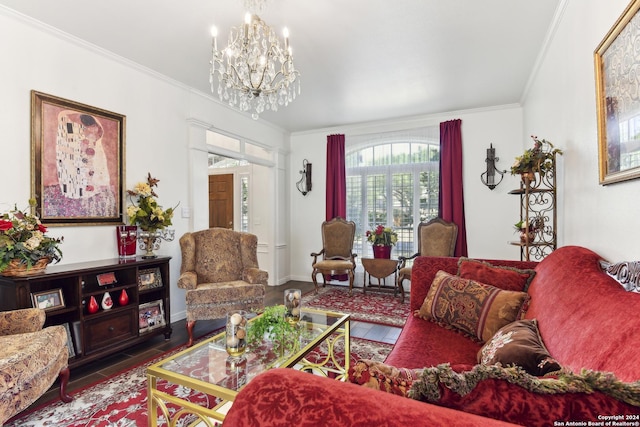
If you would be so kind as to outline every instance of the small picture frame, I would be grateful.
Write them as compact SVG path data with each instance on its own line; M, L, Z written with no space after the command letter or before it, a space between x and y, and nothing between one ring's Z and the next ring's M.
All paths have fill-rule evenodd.
M54 310L64 308L65 304L63 295L61 287L60 288L52 289L46 291L31 293L32 302L33 308L40 308L46 311Z
M144 269L139 270L138 275L138 282L139 290L143 290L161 287L163 286L162 278L159 266L154 268Z
M69 323L65 323L64 325L67 335L67 346L68 350L69 358L72 358L76 355L75 351Z
M112 285L117 283L117 279L114 272L107 272L109 273L105 273L99 274L97 276L97 281L99 286L105 286Z
M163 304L163 300L156 300L156 301L145 303L139 305L139 332L142 333L150 331L154 329L164 327L166 323L164 313Z

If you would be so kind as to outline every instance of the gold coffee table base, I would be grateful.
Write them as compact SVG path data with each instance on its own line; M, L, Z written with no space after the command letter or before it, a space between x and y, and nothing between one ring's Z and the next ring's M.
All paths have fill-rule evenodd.
M195 345L152 365L147 368L149 426L156 427L158 412L167 420L169 427L174 427L183 416L194 415L199 419L193 424L212 426L224 420L225 414L223 410L229 408L235 397L244 384L263 371L277 367L292 368L346 381L350 362L350 315L320 310L302 308L302 319L299 323L301 336L300 348L282 357L276 357L265 362L257 353L245 352L246 362L242 376L230 374L224 366L230 363L224 346L225 338L224 332ZM207 408L156 389L158 379L163 379L172 384L180 385L221 399L220 403L212 408ZM327 354L316 361L309 360L309 354L321 344L327 345ZM344 363L339 361L337 345L344 344ZM180 409L171 416L168 404L178 405ZM206 367L194 371L192 366L202 366ZM197 371L198 378L189 376Z

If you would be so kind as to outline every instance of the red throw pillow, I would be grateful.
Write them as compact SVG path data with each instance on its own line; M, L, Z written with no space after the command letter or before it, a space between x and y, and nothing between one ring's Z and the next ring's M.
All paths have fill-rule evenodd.
M526 292L531 282L535 276L535 270L529 269L519 269L514 267L496 266L486 262L463 257L458 260L458 275L462 278L474 280L483 283L488 284L501 289L513 291Z

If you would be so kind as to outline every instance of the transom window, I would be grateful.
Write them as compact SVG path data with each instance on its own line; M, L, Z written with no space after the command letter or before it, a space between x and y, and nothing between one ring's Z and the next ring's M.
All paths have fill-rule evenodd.
M409 256L417 252L415 229L418 223L438 216L439 165L439 135L431 136L397 138L393 141L380 143L380 135L373 145L357 148L347 153L345 159L347 187L347 219L356 222L356 235L353 250L361 257L372 257L371 245L367 241L365 233L380 224L394 228L398 235L398 243L393 250L392 257Z

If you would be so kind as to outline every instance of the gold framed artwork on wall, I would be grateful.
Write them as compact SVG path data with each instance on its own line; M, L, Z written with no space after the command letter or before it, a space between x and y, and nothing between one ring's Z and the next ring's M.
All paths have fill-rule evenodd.
M38 213L43 224L50 225L91 225L122 224L123 205L125 125L125 116L65 99L31 90L31 148L32 152L31 177L32 193L36 200Z
M640 42L640 0L633 0L601 42L594 52L596 85L596 94L599 162L599 182L603 185L634 179L640 177L640 63L636 50Z

